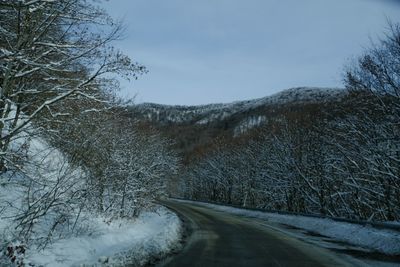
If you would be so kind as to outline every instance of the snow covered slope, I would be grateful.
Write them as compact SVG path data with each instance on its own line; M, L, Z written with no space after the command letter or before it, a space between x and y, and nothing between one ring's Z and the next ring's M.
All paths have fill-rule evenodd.
M345 93L344 89L330 88L299 87L286 90L276 94L262 98L251 100L240 101L223 104L214 104L194 106L173 106L148 103L140 104L133 107L132 111L142 119L154 122L165 123L173 123L180 124L184 123L199 124L201 125L223 120L235 114L245 112L256 109L260 107L282 105L295 103L297 104L329 101L335 99L343 97Z
M143 265L155 258L160 257L170 252L179 242L181 225L178 217L163 207L156 208L152 211L142 212L137 219L111 219L100 214L81 207L84 199L81 195L85 193L84 172L79 166L72 166L62 152L48 144L46 140L35 135L27 137L22 134L12 143L12 149L19 152L24 151L25 161L18 167L0 175L0 266L17 266L17 262L22 262L27 266L80 266L84 264L91 266L123 266L130 264L137 266Z
M299 114L308 109L315 107L323 109L334 102L343 99L347 94L346 89L324 88L316 88L300 87L283 91L274 95L252 100L241 101L223 104L215 104L196 106L173 106L154 104L142 104L131 106L129 109L131 116L145 125L149 125L154 127L169 138L174 140L174 147L179 154L184 158L189 158L197 152L211 146L214 141L220 138L245 138L269 123L279 120L288 113Z
M105 222L102 218L96 217L90 220L94 233L58 241L41 251L28 251L25 261L36 266L62 267L73 266L124 266L128 265L143 266L154 258L162 257L177 245L180 235L180 221L177 216L165 208L161 207L155 212L146 212L141 214L135 221L127 220L115 220L109 223Z

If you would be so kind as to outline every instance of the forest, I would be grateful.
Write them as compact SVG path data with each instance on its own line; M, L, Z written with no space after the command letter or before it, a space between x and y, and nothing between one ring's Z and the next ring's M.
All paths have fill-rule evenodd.
M90 0L0 0L0 260L0 265L11 262L17 266L24 266L23 254L27 248L42 250L54 242L90 232L91 218L101 218L102 223L109 225L124 219L137 219L143 212L158 210L160 200L170 197L278 211L381 222L400 222L400 25L389 23L385 36L345 68L343 79L345 88L332 90L306 89L292 90L253 106L251 101L225 105L210 105L195 107L165 107L161 105L137 105L133 99L123 100L118 93L121 79L134 80L147 73L146 67L120 52L113 43L123 37L123 23L115 20Z
M236 138L225 134L184 154L189 158L179 176L178 196L190 199L238 205L276 211L284 211L372 221L398 221L400 217L400 50L400 26L391 24L386 37L345 69L344 82L346 88L336 98L317 103L290 103L266 107L263 114L267 119L262 125Z

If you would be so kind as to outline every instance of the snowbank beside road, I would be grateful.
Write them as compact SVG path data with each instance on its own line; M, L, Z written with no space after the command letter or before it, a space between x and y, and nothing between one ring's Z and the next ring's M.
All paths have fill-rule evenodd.
M132 264L138 266L144 265L155 257L160 257L170 252L179 242L181 227L179 218L174 214L165 208L161 207L155 212L144 212L135 220L117 220L107 223L100 218L92 218L90 222L92 227L95 231L93 234L59 240L42 251L37 251L28 249L25 258L25 263L30 263L36 266L62 267L63 266L124 266L127 264Z
M91 211L92 205L82 205L86 200L85 193L88 189L84 183L86 174L82 167L71 164L66 156L59 150L51 146L45 139L33 134L23 134L11 143L12 152L24 159L20 165L11 166L10 170L0 175L0 266L16 266L22 263L26 266L58 267L63 266L125 266L129 264L140 266L155 258L161 257L170 252L179 242L181 225L178 216L163 207L159 207L154 211L142 212L138 218L130 219L115 219L111 221L100 214Z
M336 240L379 252L390 255L400 255L400 232L398 231L386 229L378 229L370 226L366 226L350 223L336 221L326 218L318 218L295 215L287 215L242 209L226 206L212 204L208 203L182 200L176 200L195 204L211 208L215 210L226 212L233 214L265 220L269 222L283 224L303 229L307 231L329 237Z

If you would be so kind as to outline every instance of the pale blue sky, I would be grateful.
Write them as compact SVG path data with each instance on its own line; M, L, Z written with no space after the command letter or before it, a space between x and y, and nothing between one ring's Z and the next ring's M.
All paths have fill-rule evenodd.
M234 101L262 97L288 88L302 86L342 87L342 74L344 65L370 45L370 38L375 39L385 30L387 18L395 22L400 22L400 1L394 0L112 0L104 4L105 9L115 18L123 19L126 26L125 37L115 45L138 62L147 66L149 73L130 83L122 82L121 95L130 97L137 94L136 102L151 102L167 104L183 104L187 105Z

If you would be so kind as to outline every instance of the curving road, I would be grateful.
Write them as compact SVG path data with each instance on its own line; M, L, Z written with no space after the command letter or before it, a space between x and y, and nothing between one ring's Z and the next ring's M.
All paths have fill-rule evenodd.
M324 250L290 237L284 235L272 229L265 225L265 221L241 217L222 212L217 211L201 206L176 201L168 200L161 203L180 214L190 227L190 234L184 248L180 253L161 262L158 266L205 266L209 267L216 266L220 267L225 266L233 267L238 266L308 266L312 267L325 266L347 266L328 252Z

